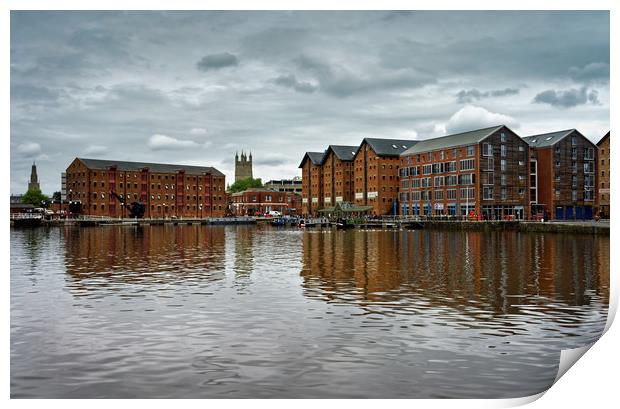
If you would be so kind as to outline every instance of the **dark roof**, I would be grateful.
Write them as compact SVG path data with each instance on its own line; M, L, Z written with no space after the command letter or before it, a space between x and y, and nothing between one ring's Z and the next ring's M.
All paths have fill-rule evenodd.
M35 208L35 206L31 204L27 203L10 203L10 208L18 208L31 209Z
M321 165L323 161L324 155L325 157L325 152L306 152L299 166L297 167L301 168L307 157L311 160L314 165Z
M324 160L331 149L337 157L341 160L346 161L352 161L359 146L357 146L330 145L327 150L325 156Z
M555 144L563 139L567 136L576 131L575 129L566 130L553 132L542 134L528 136L523 138L530 146L539 148L551 146Z
M186 174L194 174L199 175L209 172L216 176L225 176L220 171L212 167L193 166L187 165L135 162L110 160L106 160L82 158L77 158L85 164L90 169L102 169L106 170L112 166L116 166L118 170L131 171L139 171L144 168L149 168L149 172L169 173L173 173L183 169Z
M608 131L606 135L601 138L596 144L598 146L600 146L604 141L610 137L610 132Z
M379 156L399 156L403 152L418 143L420 141L412 140L389 139L371 138L364 138L362 142L355 152L356 154L364 143L367 143L375 153Z
M452 147L467 145L478 143L505 126L502 125L486 128L435 138L422 140L412 147L403 152L401 156L405 156Z

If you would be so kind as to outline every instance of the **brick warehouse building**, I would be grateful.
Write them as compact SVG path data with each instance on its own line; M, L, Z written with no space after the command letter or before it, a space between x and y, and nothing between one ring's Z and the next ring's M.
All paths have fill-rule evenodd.
M156 218L175 217L224 217L226 205L224 174L212 167L206 167L164 164L75 158L66 170L66 184L67 200L81 202L81 214L93 216L128 217L129 211L120 201L128 203L137 202L145 204L145 217Z
M299 215L301 211L301 196L292 192L283 192L275 190L262 188L251 188L244 191L233 193L231 196L233 214L237 216L253 216L259 214L265 214L271 211L277 211L284 215Z
M354 204L358 206L364 206L368 205L373 207L371 214L375 215L398 214L399 169L400 165L400 154L415 145L419 141L390 139L365 138L357 149L354 159Z
M354 172L353 159L358 146L350 146L330 145L327 149L323 158L322 166L323 180L323 207L333 207L338 202L353 202L353 192Z
M505 126L501 125L494 127L481 129L432 139L422 140L401 154L400 187L400 215L469 215L472 211L478 216L489 219L503 219L507 216L522 219L530 217L529 144Z
M597 183L598 189L598 198L597 202L598 206L598 215L602 218L608 219L610 216L610 131L597 143L598 151L598 179Z
M596 168L597 146L590 141L575 129L530 136L522 138L533 148L530 167L536 170L538 183L536 204L547 213L549 218L561 220L592 219L596 196Z
M302 215L315 215L322 206L323 200L323 178L322 165L324 156L324 152L306 152L299 166L302 170Z

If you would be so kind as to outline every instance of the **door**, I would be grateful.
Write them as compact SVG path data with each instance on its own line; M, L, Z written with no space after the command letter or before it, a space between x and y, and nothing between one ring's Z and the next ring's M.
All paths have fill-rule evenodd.
M574 217L573 212L573 208L572 206L568 206L567 208L566 206L566 219L568 220L572 220Z
M583 207L582 206L578 206L574 209L576 209L576 219L581 220L585 217L584 216Z
M584 209L584 218L589 220L593 218L593 208L590 206L586 206Z
M558 220L563 220L564 218L564 214L563 207L556 207L556 212L555 218Z

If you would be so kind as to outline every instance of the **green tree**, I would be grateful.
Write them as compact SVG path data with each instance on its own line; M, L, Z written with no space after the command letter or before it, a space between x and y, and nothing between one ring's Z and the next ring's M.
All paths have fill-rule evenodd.
M49 204L49 197L43 194L40 189L29 189L22 197L22 203L31 204L37 207L47 207Z
M250 188L262 188L263 186L261 178L256 179L250 178L241 180L237 181L229 187L229 192L234 193L246 190Z
M53 193L52 197L52 201L55 202L60 202L61 200L61 192L59 191L57 191Z

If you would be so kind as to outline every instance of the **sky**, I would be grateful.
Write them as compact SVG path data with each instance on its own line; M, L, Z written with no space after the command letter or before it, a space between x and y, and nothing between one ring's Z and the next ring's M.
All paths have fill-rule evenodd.
M226 174L227 183L234 180L234 153L251 152L254 160L254 176L267 180L301 176L298 165L306 151L324 151L328 145L359 145L364 137L410 139L425 139L504 123L521 136L575 128L596 143L609 129L609 84L610 40L608 11L515 11L493 12L468 11L276 12L160 12L129 12L11 11L10 46L11 133L10 140L11 194L25 193L32 163L36 162L42 190L48 194L60 190L60 174L77 157L213 166Z

